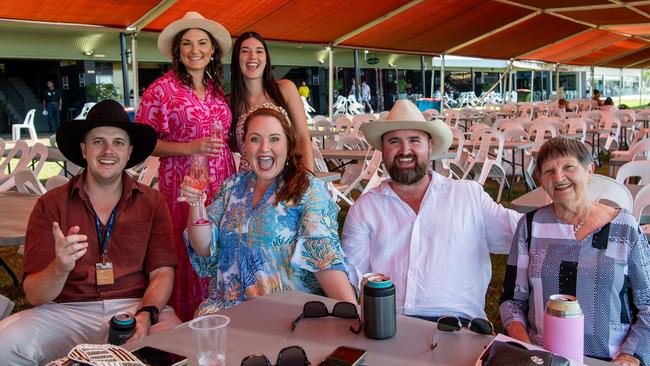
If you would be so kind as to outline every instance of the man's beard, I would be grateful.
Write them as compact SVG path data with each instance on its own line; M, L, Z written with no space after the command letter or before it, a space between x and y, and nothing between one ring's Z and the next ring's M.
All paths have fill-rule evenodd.
M426 175L428 171L428 162L420 162L416 156L412 155L400 155L395 157L392 165L388 169L389 174L394 181L398 183L406 185L410 185L418 182L423 179ZM411 168L398 168L398 159L405 157L413 157L415 164L415 166Z

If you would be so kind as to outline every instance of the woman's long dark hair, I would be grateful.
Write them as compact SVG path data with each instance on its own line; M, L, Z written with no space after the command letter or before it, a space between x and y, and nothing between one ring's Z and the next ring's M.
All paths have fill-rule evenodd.
M214 47L212 58L206 67L205 71L207 75L203 79L204 86L212 85L212 89L213 95L217 95L222 92L221 85L222 87L223 69L221 60L222 58L222 51L220 46L212 34L200 28L196 28L206 33L211 43ZM177 78L184 84L192 89L196 89L192 77L187 71L185 66L180 59L180 47L183 35L189 30L195 28L188 28L177 33L172 42L172 68Z
M276 204L281 201L285 201L290 205L298 203L306 191L309 185L308 172L302 162L302 155L298 149L293 128L287 116L279 111L271 108L262 107L254 111L247 116L244 125L244 139L248 132L250 121L259 116L268 116L276 118L281 124L284 133L287 139L287 152L286 165L280 174L281 180L284 184L278 184L276 190Z
M231 95L230 106L233 118L229 133L230 138L229 143L232 151L238 151L236 135L236 127L238 118L252 107L247 101L248 92L245 85L239 59L242 44L246 39L254 38L261 42L264 48L266 56L266 65L263 71L262 77L263 89L265 93L275 105L277 105L288 111L287 104L283 97L276 81L272 73L272 67L271 60L267 45L262 36L255 32L245 32L237 38L232 48L231 61Z

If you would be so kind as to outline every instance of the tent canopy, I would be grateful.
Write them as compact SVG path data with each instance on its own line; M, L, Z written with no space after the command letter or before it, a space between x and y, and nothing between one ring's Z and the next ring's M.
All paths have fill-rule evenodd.
M140 0L136 1L106 0L100 2L87 0L23 0L18 2L6 1L0 9L0 22L48 22L107 27L102 29L141 30L158 32L188 11L196 11L223 24L235 37L249 30L257 31L269 40L322 44L345 47L431 55L446 54L502 59L535 60L553 63L623 68L644 68L650 66L650 1L604 0L385 0L233 0L208 1L188 0Z

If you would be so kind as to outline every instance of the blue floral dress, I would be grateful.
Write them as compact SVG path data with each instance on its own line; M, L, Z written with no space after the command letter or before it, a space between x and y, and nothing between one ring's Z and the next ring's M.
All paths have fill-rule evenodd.
M313 272L329 269L344 271L347 275L348 267L339 241L337 217L339 208L330 198L323 182L311 176L308 189L297 204L289 205L284 201L275 205L275 193L277 180L269 188L255 208L252 204L256 176L252 171L238 174L226 180L207 210L209 218L212 222L212 239L210 245L210 256L200 256L191 248L186 234L185 241L191 262L198 275L210 278L209 295L197 309L195 316L216 312L252 298L283 290L295 290L318 294L324 294Z

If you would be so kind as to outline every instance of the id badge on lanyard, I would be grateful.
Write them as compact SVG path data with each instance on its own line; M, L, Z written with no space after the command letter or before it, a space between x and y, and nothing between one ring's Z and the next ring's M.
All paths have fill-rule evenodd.
M98 286L106 285L110 285L114 284L114 276L112 263L106 261L106 254L108 251L108 244L115 221L117 210L119 203L117 204L113 210L107 223L105 235L102 238L102 225L95 211L95 221L100 253L101 261L95 265L96 267L96 282Z

